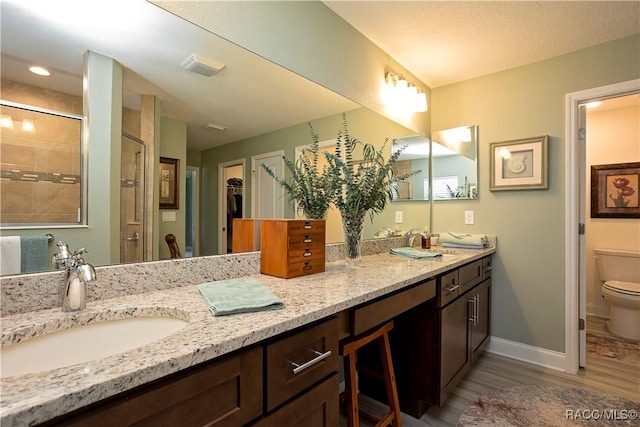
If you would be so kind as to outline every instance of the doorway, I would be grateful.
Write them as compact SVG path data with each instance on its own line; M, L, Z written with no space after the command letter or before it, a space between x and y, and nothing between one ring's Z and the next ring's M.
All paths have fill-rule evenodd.
M219 185L219 209L218 213L219 231L219 240L218 244L219 254L232 253L233 219L245 218L245 186L244 184L245 160L243 159L228 162L220 163L218 167Z
M588 196L587 149L588 141L586 103L618 98L640 92L640 79L632 81L566 94L566 117L567 129L565 150L566 160L565 191L566 199L565 239L566 243L565 302L565 351L566 363L565 372L576 373L580 367L586 366L587 264L587 234L589 230L585 228L589 208L587 204Z
M185 223L185 257L193 257L199 255L199 214L200 210L199 167L187 166L186 171L186 192Z
M144 261L144 251L146 238L145 233L145 211L146 189L145 180L146 148L143 141L127 133L123 133L121 143L121 169L120 192L120 263L127 263Z

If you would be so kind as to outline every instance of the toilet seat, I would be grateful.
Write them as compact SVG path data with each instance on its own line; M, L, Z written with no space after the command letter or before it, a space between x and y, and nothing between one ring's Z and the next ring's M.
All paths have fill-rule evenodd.
M603 283L603 288L616 293L627 295L640 297L640 283L628 282L611 280Z

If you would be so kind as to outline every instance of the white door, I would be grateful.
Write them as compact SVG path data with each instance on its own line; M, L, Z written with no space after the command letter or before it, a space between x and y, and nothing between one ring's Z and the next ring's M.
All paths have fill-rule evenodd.
M283 151L279 151L252 156L252 218L284 218L284 206L285 198L284 191L280 185L271 177L267 173L261 165L265 164L279 177L284 177L284 172Z

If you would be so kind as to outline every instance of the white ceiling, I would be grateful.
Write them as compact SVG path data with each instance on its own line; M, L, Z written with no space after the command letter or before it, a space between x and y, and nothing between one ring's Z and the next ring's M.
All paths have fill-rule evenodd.
M435 88L448 84L532 63L635 34L640 32L640 1L324 1L325 4L430 87Z
M82 56L87 49L113 58L125 67L125 103L135 104L137 93L155 94L162 100L163 115L188 121L188 145L191 150L201 150L355 108L354 103L182 20L143 0L1 0L1 76L79 95L81 91ZM527 64L640 32L640 2L598 2L584 1L550 2L366 1L329 1L327 5L427 84L434 87ZM194 51L226 64L226 68L212 77L204 77L184 70L180 65ZM48 80L23 72L25 65L37 62L52 68L54 76ZM203 129L209 121L229 128L223 132Z

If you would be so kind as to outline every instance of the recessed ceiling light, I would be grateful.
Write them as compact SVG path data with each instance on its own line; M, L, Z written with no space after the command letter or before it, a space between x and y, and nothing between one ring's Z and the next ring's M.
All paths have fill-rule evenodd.
M38 66L31 66L28 70L35 74L43 76L50 76L50 72L46 69L42 67Z

